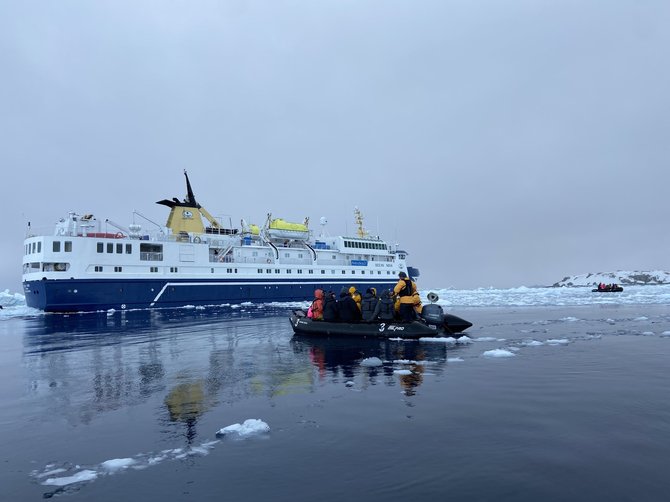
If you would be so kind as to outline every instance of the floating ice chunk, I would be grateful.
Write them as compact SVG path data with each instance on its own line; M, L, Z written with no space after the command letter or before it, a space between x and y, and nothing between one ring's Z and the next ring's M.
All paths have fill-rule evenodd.
M645 321L649 319L645 316L641 316L636 318L632 319L635 321Z
M270 429L268 424L259 419L247 419L242 424L236 423L221 429L217 432L217 436L226 435L236 435L240 437L247 437L253 435L265 433L269 432Z
M380 358L376 357L370 357L362 360L360 364L365 367L375 367L382 366L382 362Z
M465 360L459 357L454 357L452 358L447 358L447 362L462 362Z
M452 337L421 337L418 341L425 342L436 342L441 343L452 344L456 343L456 339Z
M71 484L76 483L95 480L99 474L93 470L83 470L71 476L56 478L50 478L46 479L43 483L44 485L61 486L66 486Z
M665 337L669 337L670 335L670 331L665 331L661 333L660 336Z
M547 344L552 345L565 345L569 344L569 340L567 339L548 339L546 342Z
M411 375L413 371L405 369L400 369L402 370L394 370L393 374L394 373L396 375Z
M497 358L503 358L512 357L516 355L512 352L508 350L502 349L492 349L494 350L489 350L484 352L483 355L484 357Z
M416 364L416 361L412 360L404 359L400 359L398 360L394 360L393 363L396 364Z
M570 316L559 319L562 321L568 322L572 322L579 321L579 319L575 317Z
M53 475L62 473L68 471L64 468L57 468L41 473L34 473L37 478L40 478L49 476L53 476ZM52 466L47 466L47 468L51 467Z
M352 381L347 381L345 384L346 387L352 387L356 384Z
M497 338L493 337L480 337L476 338L472 341L479 342L488 342L497 341Z
M518 347L510 347L510 351L516 352L520 351L520 348Z
M544 343L536 340L529 340L531 341L526 341L522 342L522 345L525 346L540 346L544 345Z
M459 344L468 344L473 343L473 341L470 337L466 336L461 336L460 338L456 339L456 343Z
M100 465L102 468L108 471L118 471L129 467L136 463L135 459L129 458L120 458L118 459L113 459L102 462Z

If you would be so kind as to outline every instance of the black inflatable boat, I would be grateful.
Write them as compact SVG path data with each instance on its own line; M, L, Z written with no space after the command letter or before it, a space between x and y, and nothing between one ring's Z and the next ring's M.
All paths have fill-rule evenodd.
M377 320L373 321L345 322L330 322L308 318L304 310L295 310L289 318L295 334L322 336L348 336L415 339L425 337L460 337L462 332L472 326L472 323L452 314L445 314L440 306L435 303L432 303L423 307L421 318L410 322ZM436 302L439 298L434 293L430 293L427 298L432 302Z

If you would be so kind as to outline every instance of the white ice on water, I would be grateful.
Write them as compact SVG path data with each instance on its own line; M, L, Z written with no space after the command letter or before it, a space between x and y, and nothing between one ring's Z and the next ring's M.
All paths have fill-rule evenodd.
M178 460L189 457L206 455L216 445L222 440L209 440L199 445L191 446L187 448L178 448L163 450L158 453L140 453L131 457L117 458L104 461L97 465L84 467L77 465L66 467L57 467L53 464L49 464L40 472L35 471L31 474L42 484L61 487L77 483L92 482L100 476L117 474L128 469L140 470L170 460ZM236 423L221 429L215 434L220 437L229 437L246 438L263 435L270 431L269 425L260 419L247 419L242 424ZM57 476L60 474L68 475Z
M217 432L217 436L237 436L241 438L245 438L254 435L266 433L270 431L268 424L259 419L247 419L241 424L237 423L221 429Z
M482 355L489 358L504 358L516 356L512 351L503 349L493 349L491 350L485 351Z
M383 365L383 363L381 359L377 357L370 357L362 360L360 364L365 367L378 367Z
M537 288L523 287L506 289L486 288L459 290L446 288L420 291L423 302L428 304L427 295L431 291L437 293L440 299L437 303L450 311L455 307L559 306L599 305L603 304L636 305L670 304L670 284L663 285L625 286L623 293L592 293L590 287ZM25 296L19 293L11 293L7 289L0 293L0 319L5 318L41 315L41 311L27 307L25 301ZM307 308L312 298L306 298L303 302L271 302L261 305L260 308ZM254 305L248 302L237 304L222 304L214 306L236 309ZM563 320L574 321L578 319L569 317ZM183 308L195 309L193 304ZM647 320L644 316L636 320Z

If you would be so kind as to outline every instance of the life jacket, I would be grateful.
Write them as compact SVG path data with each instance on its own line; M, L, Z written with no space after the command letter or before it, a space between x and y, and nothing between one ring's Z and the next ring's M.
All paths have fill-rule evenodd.
M398 296L411 296L412 294L412 281L408 279L402 279L405 283L405 287L398 293Z

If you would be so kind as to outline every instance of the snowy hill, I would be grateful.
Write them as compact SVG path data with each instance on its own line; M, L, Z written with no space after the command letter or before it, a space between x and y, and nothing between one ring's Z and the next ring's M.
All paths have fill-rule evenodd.
M601 282L607 284L616 283L622 285L649 285L670 284L670 272L657 270L653 271L626 271L590 273L566 277L552 285L552 287L569 287L592 286L596 285Z

